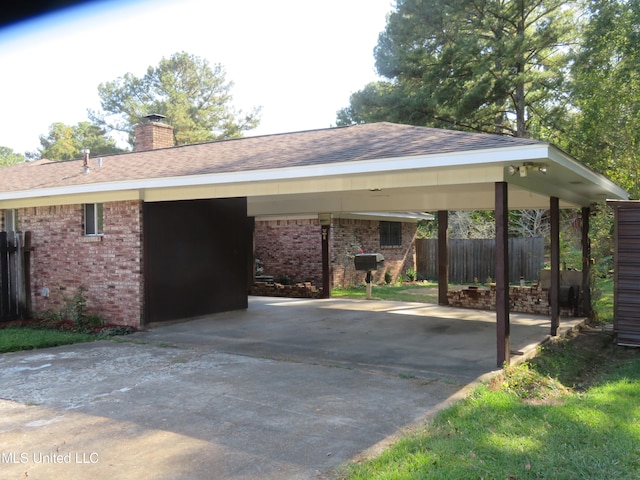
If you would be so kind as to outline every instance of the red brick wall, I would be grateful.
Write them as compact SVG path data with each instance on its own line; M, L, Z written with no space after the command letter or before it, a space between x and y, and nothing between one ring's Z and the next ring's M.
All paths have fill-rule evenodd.
M104 236L85 236L83 226L83 204L19 209L20 230L32 232L32 289L34 310L40 313L50 309L57 312L64 304L63 296L72 297L80 285L86 288L87 305L89 312L100 315L109 323L134 326L140 326L143 297L142 263L142 228L141 203L137 201L104 203ZM49 298L43 297L41 292L44 287L49 289Z
M317 219L296 219L292 220L279 220L257 221L255 227L255 257L262 262L265 275L272 275L277 282L284 276L292 282L310 281L315 285L322 285L321 244L321 228L318 223Z
M356 271L353 258L361 249L365 253L381 253L385 258L384 267L374 272L373 283L384 283L385 271L389 271L392 277L392 281L396 280L400 274L405 275L406 270L410 268L415 269L415 247L416 223L402 223L402 245L396 246L380 246L379 221L348 219L334 219L332 229L333 244L332 249L333 281L335 286L346 286L364 282L366 272Z
M279 220L257 221L255 231L255 245L256 257L262 261L265 275L272 275L277 282L280 277L286 277L295 282L312 281L314 285L322 285L321 238L320 227L316 219L298 219L296 220ZM362 250L368 253L383 253L386 266L374 275L374 282L384 282L384 273L388 268L394 280L410 268L415 268L415 253L414 240L416 232L416 225L411 223L402 223L402 246L381 247L379 243L379 222L366 220L333 219L331 238L333 281L334 286L348 285L364 282L365 272L355 272L353 257Z

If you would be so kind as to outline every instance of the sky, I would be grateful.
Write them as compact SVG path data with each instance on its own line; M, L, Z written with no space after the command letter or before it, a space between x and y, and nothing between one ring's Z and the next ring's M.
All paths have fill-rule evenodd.
M393 10L394 0L244 0L240 2L225 0L102 0L0 29L0 145L21 154L40 147L39 136L47 134L51 123L59 122L71 125L88 120L87 109L100 109L98 85L131 73L141 78L149 66L156 66L162 58L183 51L224 67L227 81L234 82L232 106L247 112L254 107L262 107L260 126L245 135L262 135L331 127L335 125L337 111L349 105L349 96L377 78L374 65L373 50L386 23L386 15Z

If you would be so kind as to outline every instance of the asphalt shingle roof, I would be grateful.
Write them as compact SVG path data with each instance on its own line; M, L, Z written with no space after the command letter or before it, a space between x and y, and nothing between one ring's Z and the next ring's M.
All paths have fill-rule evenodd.
M0 169L0 193L23 190L169 177L250 171L291 167L299 167L398 157L406 157L445 153L544 144L534 140L504 136L471 133L388 123L378 123L227 140L148 151L105 156L100 169L95 158L90 159L91 173L82 174L82 159L58 162L43 160L26 163Z

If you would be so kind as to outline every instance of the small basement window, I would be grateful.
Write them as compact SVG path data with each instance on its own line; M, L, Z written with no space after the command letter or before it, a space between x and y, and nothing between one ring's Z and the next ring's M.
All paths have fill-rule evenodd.
M398 246L402 245L402 226L401 222L380 221L379 229L380 235L380 246Z
M103 203L97 203L93 204L84 204L84 225L85 235L89 236L92 235L103 235Z

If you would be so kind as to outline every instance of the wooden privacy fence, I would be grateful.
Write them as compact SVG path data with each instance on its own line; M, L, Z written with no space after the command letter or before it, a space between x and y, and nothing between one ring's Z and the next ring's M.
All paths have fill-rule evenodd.
M495 239L448 239L449 281L453 283L472 283L476 277L480 283L484 283L488 277L495 279ZM518 282L520 277L524 276L527 281L537 280L544 263L544 250L545 246L543 237L532 237L528 238L510 238L508 246L509 250L509 282ZM434 280L438 279L438 248L437 239L416 239L416 260L417 272L420 278Z
M30 274L30 256L31 232L22 233L10 232L0 232L0 321L7 321L26 318L30 313L31 309Z

